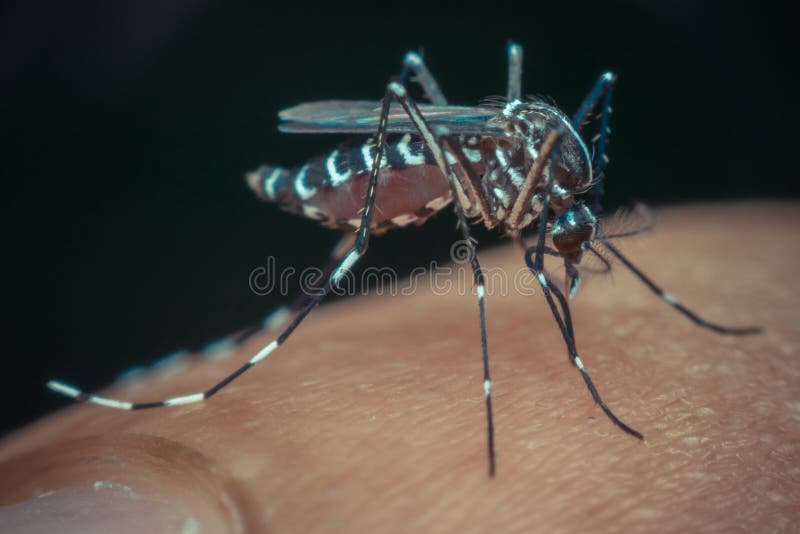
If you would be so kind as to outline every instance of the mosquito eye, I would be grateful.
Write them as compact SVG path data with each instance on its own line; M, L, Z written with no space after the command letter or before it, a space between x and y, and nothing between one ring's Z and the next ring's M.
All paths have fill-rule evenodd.
M570 254L580 252L583 243L592 239L595 228L595 217L586 206L581 205L568 210L556 219L552 227L551 234L555 246L562 254Z

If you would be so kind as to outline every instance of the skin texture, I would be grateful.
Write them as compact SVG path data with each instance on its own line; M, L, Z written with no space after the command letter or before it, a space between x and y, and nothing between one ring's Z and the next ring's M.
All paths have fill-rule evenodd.
M497 478L488 478L477 308L473 294L435 295L423 281L413 296L368 295L321 306L278 351L206 403L140 412L121 412L88 405L71 406L2 440L0 451L0 530L39 531L57 527L60 532L125 531L428 532L575 532L794 531L800 524L800 292L795 269L800 256L796 203L741 203L686 206L659 210L655 233L618 243L641 268L674 295L707 318L728 325L761 325L763 335L727 338L696 327L665 304L617 264L612 276L589 278L572 305L579 352L605 400L622 419L646 435L643 443L614 428L591 399L577 371L569 365L563 342L538 288L533 297L489 287L487 305L498 458ZM130 400L152 400L201 390L240 364L274 335L264 332L227 359L194 359L106 393ZM520 251L510 245L481 253L483 267L503 267L512 275L524 266Z

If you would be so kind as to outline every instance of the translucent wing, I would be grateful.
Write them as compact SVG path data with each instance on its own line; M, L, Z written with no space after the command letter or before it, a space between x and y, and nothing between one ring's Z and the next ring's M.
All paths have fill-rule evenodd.
M279 126L279 131L291 133L357 133L368 134L377 132L381 109L380 101L327 100L302 104L279 112L279 118L283 121ZM491 107L443 106L421 104L419 107L426 120L431 124L441 124L447 126L450 132L457 134L486 135L493 136L502 134L502 129L488 121L497 114L497 110ZM393 103L390 109L388 131L395 133L415 133L416 129L403 109L398 103Z

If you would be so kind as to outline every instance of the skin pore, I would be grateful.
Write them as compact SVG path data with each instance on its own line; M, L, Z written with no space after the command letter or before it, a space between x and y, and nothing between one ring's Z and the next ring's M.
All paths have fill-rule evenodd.
M116 411L88 405L71 406L2 439L0 450L0 529L18 532L140 531L423 532L591 532L790 531L800 526L800 290L795 269L800 256L796 203L750 203L685 206L659 210L655 232L617 243L642 270L701 316L726 325L761 325L766 331L756 336L721 336L691 324L616 263L612 275L589 277L571 305L579 353L605 401L620 418L646 436L642 443L614 427L591 399L577 370L569 364L563 341L537 286L533 296L487 284L487 314L495 415L497 477L488 478L482 377L476 298L457 286L459 265L455 267L453 290L437 296L423 278L413 296L367 295L323 305L275 353L205 403L136 412ZM133 383L113 387L106 393L117 398L148 401L202 390L246 360L275 335L265 331L223 360L193 359ZM519 250L510 244L480 253L484 269L502 268L510 279L525 266Z

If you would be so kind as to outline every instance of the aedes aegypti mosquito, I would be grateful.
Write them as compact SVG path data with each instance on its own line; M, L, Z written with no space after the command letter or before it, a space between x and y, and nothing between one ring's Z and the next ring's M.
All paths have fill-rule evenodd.
M484 301L484 282L469 224L471 219L502 231L523 247L525 262L537 279L566 344L571 363L578 369L594 400L615 426L641 440L642 434L620 420L602 400L578 354L568 302L562 290L550 280L543 268L545 254L562 259L566 272L565 290L572 299L581 283L577 267L586 253L596 256L608 266L599 249L606 249L659 297L695 323L722 334L753 334L759 327L733 328L707 322L660 288L626 258L609 240L634 233L606 234L599 217L615 73L603 72L572 118L544 99L521 96L522 48L513 43L508 46L508 79L505 99L473 107L450 105L418 53L406 53L399 79L388 84L382 102L329 100L302 104L279 113L281 132L359 134L363 136L342 144L324 158L313 159L295 170L266 166L246 175L248 184L260 198L344 232L324 271L325 285L312 296L303 296L269 316L264 324L276 325L278 316L288 322L280 334L235 371L205 391L152 402L129 402L86 393L61 381L49 381L48 388L74 399L117 409L132 410L188 404L209 398L274 351L288 338L312 310L350 272L367 249L369 236L412 223L418 224L452 203L464 243L468 244L477 296L482 350L490 476L495 474L495 460L491 386ZM599 104L600 112L594 159L579 132ZM417 81L430 103L418 105L407 93L406 82ZM527 247L520 232L536 223L536 245Z

